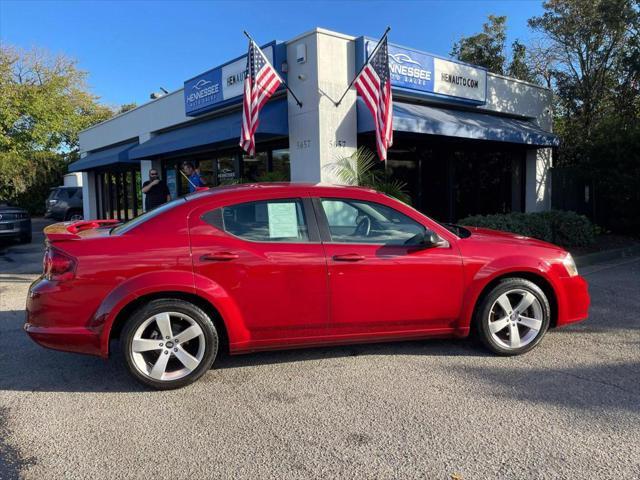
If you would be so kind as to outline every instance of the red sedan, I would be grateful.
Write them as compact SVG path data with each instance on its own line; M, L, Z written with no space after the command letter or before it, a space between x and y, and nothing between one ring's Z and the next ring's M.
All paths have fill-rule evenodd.
M270 349L435 337L464 337L474 331L491 351L504 355L522 354L539 344L547 329L586 319L589 302L586 280L579 276L570 254L556 246L530 238L494 231L441 225L404 204L375 191L363 188L297 184L257 184L217 188L180 198L124 224L107 221L62 223L48 227L43 275L29 287L25 330L37 343L50 348L108 357L112 340L118 339L129 370L139 381L159 389L177 388L195 381L210 368L221 348L235 354Z

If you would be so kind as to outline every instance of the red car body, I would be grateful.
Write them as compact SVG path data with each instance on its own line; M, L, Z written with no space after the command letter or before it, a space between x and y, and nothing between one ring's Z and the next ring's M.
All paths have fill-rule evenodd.
M46 229L49 256L64 264L61 275L43 275L31 285L27 298L25 331L38 343L49 348L108 357L110 341L117 335L132 308L144 300L175 295L195 302L218 320L231 354L269 349L445 336L463 337L469 334L475 306L483 291L502 277L522 276L537 283L548 295L552 308L552 326L564 325L587 318L589 299L585 279L569 273L562 262L568 253L556 246L533 239L495 231L472 229L469 238L462 238L408 206L378 192L363 188L297 184L259 184L217 188L193 194L122 234L113 234L109 224L85 222L57 224ZM247 242L213 227L201 219L204 213L222 206L260 200L293 198L310 200L321 197L355 199L387 205L437 233L446 242L437 248L417 249L368 244L344 244L315 241L304 243Z

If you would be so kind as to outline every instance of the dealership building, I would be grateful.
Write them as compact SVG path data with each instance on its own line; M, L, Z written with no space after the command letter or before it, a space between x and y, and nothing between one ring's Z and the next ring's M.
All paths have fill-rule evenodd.
M82 172L85 218L115 218L127 220L141 213L144 202L141 187L152 167L160 171L174 198L188 192L187 184L177 168L184 160L194 163L210 187L236 181L282 180L338 183L333 166L338 159L352 154L361 145L375 151L374 123L367 108L352 87L338 107L336 103L375 46L377 40L362 36L356 37L317 28L287 41L272 41L261 48L302 103L301 107L282 86L263 108L256 136L256 156L248 157L238 147L246 54L185 81L184 87L80 132L81 159L70 165L70 172ZM471 214L545 210L550 208L550 172L553 147L558 143L552 132L552 91L416 49L389 43L389 53L394 102L394 140L386 164L380 163L390 177L404 182L414 207L441 221L453 221ZM247 47L239 34L238 52Z

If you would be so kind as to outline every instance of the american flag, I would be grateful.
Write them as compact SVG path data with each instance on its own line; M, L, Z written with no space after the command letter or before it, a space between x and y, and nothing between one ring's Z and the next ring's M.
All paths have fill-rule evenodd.
M380 160L385 161L387 157L387 149L393 144L393 130L392 125L393 119L392 104L393 106L390 78L387 37L385 36L375 54L369 58L366 65L356 79L355 86L374 118L375 124L377 149Z
M250 40L244 84L243 113L240 140L240 146L251 156L255 155L255 133L259 124L259 113L264 105L280 85L282 80L263 53L254 41Z

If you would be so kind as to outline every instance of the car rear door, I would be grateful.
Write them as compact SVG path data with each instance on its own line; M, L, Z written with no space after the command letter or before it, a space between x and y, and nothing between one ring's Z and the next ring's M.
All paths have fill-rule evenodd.
M392 336L427 330L442 330L443 333L452 328L461 308L463 283L463 270L461 257L456 246L448 242L439 247L419 248L410 244L412 237L426 232L425 224L387 205L370 201L344 197L313 199L328 262L330 297L330 327L334 335L361 335L384 334ZM363 221L369 228L362 228Z
M310 198L300 196L257 199L253 197L201 209L190 216L190 232L193 267L196 277L203 276L218 285L230 296L240 312L242 325L248 335L248 343L237 348L278 346L284 344L303 344L306 340L326 334L328 319L328 294L326 261Z

